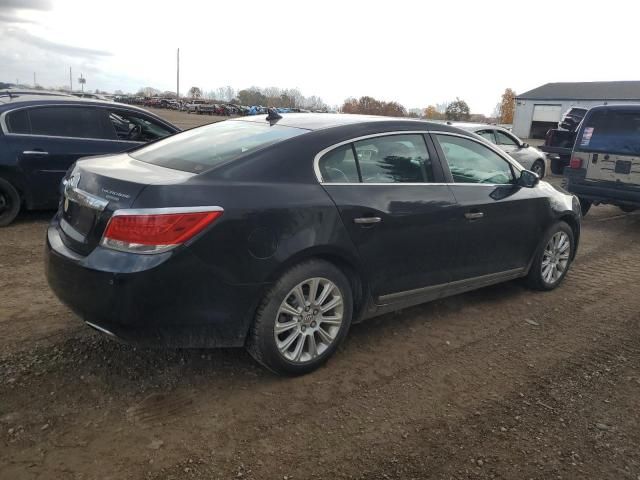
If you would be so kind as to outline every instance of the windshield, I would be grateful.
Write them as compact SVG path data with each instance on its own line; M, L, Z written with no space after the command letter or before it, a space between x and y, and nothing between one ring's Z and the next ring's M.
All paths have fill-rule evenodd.
M159 141L130 153L132 157L138 160L165 167L195 173L200 173L238 157L241 155L305 133L307 130L296 128L274 125L261 124L243 121L223 121L180 133Z

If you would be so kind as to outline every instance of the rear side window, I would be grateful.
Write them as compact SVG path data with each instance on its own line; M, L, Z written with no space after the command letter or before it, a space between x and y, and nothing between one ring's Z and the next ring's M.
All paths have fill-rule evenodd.
M638 110L619 111L613 110L599 110L592 112L585 121L580 137L576 139L576 146L578 150L627 155L640 155L640 109Z
M262 124L244 121L223 121L183 132L161 140L130 153L132 157L138 160L165 167L195 173L199 173L232 160L242 155L305 133L308 130L283 126Z
M43 107L37 108L27 109L31 125L31 133L34 135L44 135L65 137L88 138L94 138L98 139L105 138L103 118L104 113L99 109L95 108L75 107Z
M409 134L405 135L395 135L379 137L359 141L354 143L363 183L416 183L433 182L433 174L425 141L423 136L418 134Z
M6 123L9 133L27 134L31 133L27 111L28 110L18 110L10 113L6 117Z
M323 181L327 183L359 183L359 177L356 163L353 151L352 144L347 144L333 150L322 157L319 162L319 166Z
M517 146L517 142L513 138L506 134L500 131L496 131L496 137L498 146L499 145L513 146Z

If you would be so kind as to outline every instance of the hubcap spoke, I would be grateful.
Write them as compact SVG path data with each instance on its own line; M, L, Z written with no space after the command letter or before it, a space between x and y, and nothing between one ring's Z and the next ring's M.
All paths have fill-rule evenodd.
M298 321L297 320L293 320L288 322L283 323L277 322L275 328L275 330L276 334L280 334L292 329L292 328L297 327L298 323Z

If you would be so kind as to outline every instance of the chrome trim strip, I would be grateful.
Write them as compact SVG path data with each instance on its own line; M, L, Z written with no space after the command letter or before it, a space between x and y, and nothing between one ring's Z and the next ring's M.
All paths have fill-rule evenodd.
M24 155L49 155L49 152L45 151L31 150L26 150L21 153Z
M112 332L89 321L85 321L86 324L92 328L100 332L112 337L117 338L117 336Z
M218 211L224 212L224 210L221 206L194 206L190 207L174 207L152 208L128 209L117 209L112 215L112 217L130 215L158 215L165 214L188 213L194 213Z
M411 134L438 134L454 136L470 140L487 147L506 161L519 172L524 168L507 154L496 146L487 142L472 137L472 136L451 132L427 130L408 130L406 131L397 131L377 133L354 138L334 144L320 151L314 158L313 166L316 177L320 184L327 185L396 185L400 186L413 185L463 185L467 186L472 185L497 186L512 185L510 184L486 184L464 183L457 183L453 182L449 183L388 183L340 182L324 182L319 167L319 160L327 153L341 146L362 140L384 136Z
M104 210L108 204L108 200L96 196L78 188L73 186L72 183L67 181L64 185L64 198L85 207L90 208L100 212Z
M396 300L407 297L426 294L438 290L443 290L474 285L482 285L489 284L495 281L521 275L526 272L526 268L518 268L505 271L483 275L466 279L419 288L405 291L395 292L377 297L380 302L387 302Z

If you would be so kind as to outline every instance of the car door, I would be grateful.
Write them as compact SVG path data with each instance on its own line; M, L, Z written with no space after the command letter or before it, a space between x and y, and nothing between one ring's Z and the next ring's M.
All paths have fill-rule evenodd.
M343 221L366 269L368 285L379 304L393 303L420 293L425 287L445 285L449 280L450 247L456 235L452 213L455 208L455 200L444 180L442 169L430 141L421 133L387 133L362 138L333 147L319 156L318 166L321 182L339 209Z
M24 116L27 127L19 131L9 131L6 137L10 148L16 156L19 171L23 176L26 187L26 196L30 208L55 208L58 202L60 182L65 173L74 162L81 157L116 152L130 147L128 143L124 144L116 140L113 133L109 131L110 126L105 111L99 108L70 105L61 106L57 105L29 108L8 114Z
M544 229L542 218L546 218L547 206L543 196L537 189L523 188L517 185L518 170L495 149L473 138L450 133L432 133L446 175L450 182L450 188L456 200L456 207L452 209L457 236L455 248L451 247L452 257L451 276L453 282L480 278L490 275L500 274L516 276L526 269Z

